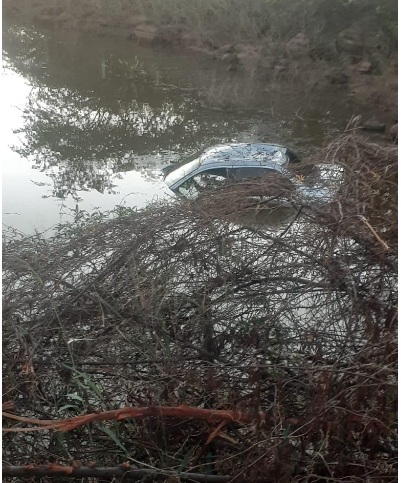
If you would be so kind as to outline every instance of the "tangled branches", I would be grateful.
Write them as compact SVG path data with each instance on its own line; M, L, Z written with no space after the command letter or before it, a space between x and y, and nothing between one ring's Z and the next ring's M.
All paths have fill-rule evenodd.
M395 147L378 147L351 135L335 141L324 154L328 163L340 163L344 171L343 183L331 204L317 205L311 201L296 204L287 186L258 202L247 184L227 192L212 193L195 202L163 204L100 223L92 223L67 235L62 231L50 240L36 238L8 239L3 245L3 397L14 402L13 413L32 419L60 420L97 412L96 422L67 433L14 431L4 435L4 460L16 466L56 459L67 465L71 459L96 460L100 465L113 466L127 459L141 468L236 477L246 481L319 481L362 481L395 478L396 364L396 195L397 153ZM101 418L99 414L126 408L164 408L156 415L139 419ZM196 418L199 410L248 415L246 420ZM194 411L183 418L176 410L190 406ZM254 213L268 216L255 223Z

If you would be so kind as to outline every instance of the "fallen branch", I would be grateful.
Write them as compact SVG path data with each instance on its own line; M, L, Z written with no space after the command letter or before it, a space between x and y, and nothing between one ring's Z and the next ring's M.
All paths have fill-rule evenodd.
M109 420L138 419L143 419L151 417L171 417L181 419L194 419L206 421L210 423L223 422L234 422L242 424L265 425L267 420L273 424L275 420L274 416L269 416L263 412L258 413L256 416L246 412L230 410L201 409L184 405L176 407L170 407L156 406L133 408L135 407L126 407L121 409L83 415L60 420L42 420L15 415L7 412L2 412L2 417L29 424L36 424L37 426L25 428L19 427L3 428L3 432L26 432L46 430L69 431L90 423ZM359 423L364 422L364 415L353 414L348 416L349 420L355 423ZM376 428L388 429L381 421L372 418L369 422L369 425ZM297 425L302 422L296 418L286 418L285 423L293 425ZM308 424L304 421L302 426L312 423L310 420Z
M266 413L260 413L256 416L240 411L203 409L182 405L177 407L163 407L157 406L133 408L134 407L127 407L121 409L83 415L61 420L42 420L27 418L5 412L1 413L4 417L29 424L36 424L37 426L29 428L4 428L3 432L22 432L46 430L70 431L84 425L94 422L110 420L119 420L131 418L136 419L142 419L150 417L172 417L182 419L192 419L205 420L212 423L221 421L234 422L245 424L257 423L263 425L266 421ZM287 422L294 424L298 423L297 419L292 419Z
M7 466L3 466L2 471L4 477L51 477L61 476L74 478L94 477L103 478L124 477L124 481L136 481L140 480L146 476L151 476L152 480L164 480L168 477L176 477L178 481L189 481L211 483L228 482L233 477L190 473L178 473L173 471L158 469L153 470L149 469L130 469L129 464L125 464L115 467L96 468L87 466L77 467L52 464L47 465Z

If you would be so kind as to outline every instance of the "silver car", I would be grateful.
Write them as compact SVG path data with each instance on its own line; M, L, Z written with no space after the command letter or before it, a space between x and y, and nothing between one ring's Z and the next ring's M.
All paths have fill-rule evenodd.
M262 143L236 143L220 145L208 148L201 153L189 159L165 169L165 175L164 179L167 185L176 195L190 199L197 198L201 192L207 189L221 187L247 179L258 178L271 174L280 175L288 181L292 187L294 192L293 200L298 201L315 199L326 202L331 200L338 187L338 175L334 176L333 165L314 165L314 182L303 183L303 176L296 175L291 168L299 162L298 157L289 149L281 145Z
M218 145L207 149L193 159L174 166L168 170L165 176L166 185L176 194L188 198L196 198L203 189L251 178L257 178L270 173L279 173L291 177L287 167L298 160L295 154L288 149L280 145L261 143L238 143L232 144Z

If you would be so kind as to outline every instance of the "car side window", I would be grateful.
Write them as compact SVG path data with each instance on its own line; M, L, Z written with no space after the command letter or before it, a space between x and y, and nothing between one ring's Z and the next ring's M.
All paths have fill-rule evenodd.
M201 192L205 190L219 187L225 185L227 182L227 168L216 168L201 172L190 178L180 185L178 188L179 193L185 197L189 199L193 199L197 197Z
M269 174L275 170L259 167L241 167L239 168L234 168L230 171L232 171L232 178L237 181L253 178L258 178Z
M183 196L188 199L196 199L199 194L199 186L195 183L193 178L189 178L177 188L178 192Z
M216 168L214 169L207 170L197 174L193 178L195 182L201 189L205 189L219 187L225 185L227 182L227 168Z

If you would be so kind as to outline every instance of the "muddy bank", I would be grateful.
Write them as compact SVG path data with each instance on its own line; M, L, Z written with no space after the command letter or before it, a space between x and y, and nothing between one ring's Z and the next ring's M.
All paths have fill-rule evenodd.
M195 31L183 22L174 24L170 19L151 19L133 2L121 2L105 6L93 2L83 1L73 8L68 4L46 0L35 0L29 3L23 0L4 0L3 5L3 15L20 23L33 24L47 28L80 31L102 36L120 36L135 44L169 49L198 51L225 65L228 72L243 72L252 76L256 75L262 80L291 80L304 83L312 90L331 84L338 86L342 93L360 102L371 106L373 117L392 119L396 122L397 114L398 65L396 51L391 55L382 51L383 39L372 40L373 34L367 36L362 29L362 22L357 22L332 36L330 42L317 42L301 31L279 41L267 35L252 41L244 37L243 41L234 38L230 41L214 32Z

